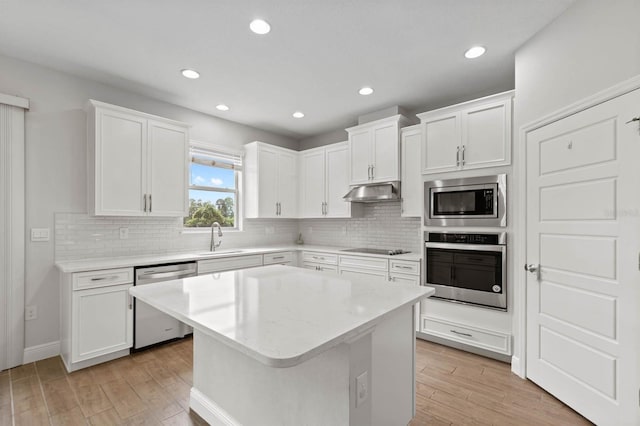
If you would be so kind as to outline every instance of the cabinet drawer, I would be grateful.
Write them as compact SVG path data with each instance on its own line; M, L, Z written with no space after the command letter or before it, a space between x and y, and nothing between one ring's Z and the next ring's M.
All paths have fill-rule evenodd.
M263 263L264 265L277 264L286 264L293 263L294 259L294 255L293 252L281 252L277 253L269 253L263 255L264 259Z
M443 338L466 344L491 351L507 355L511 355L511 336L506 334L459 324L427 316L422 316L422 332Z
M101 270L77 273L72 274L72 284L73 290L92 288L102 287L122 284L133 283L133 268L122 268L118 269Z
M390 260L390 272L398 272L404 274L420 275L420 262L405 261L395 260Z
M263 255L250 255L248 256L243 256L231 257L198 261L198 276L207 273L241 269L262 266L263 262Z
M303 262L310 262L327 264L336 265L338 264L338 256L334 254L330 254L319 252L303 252Z
M419 275L411 275L394 273L390 273L389 278L390 282L395 283L409 284L419 286L420 284L420 279Z
M338 270L337 266L331 265L322 264L310 262L304 262L303 264L303 268L308 269L325 272L331 272L336 273L339 271Z
M351 256L340 256L339 263L340 267L349 267L359 268L378 271L388 271L388 260L384 258L365 257Z

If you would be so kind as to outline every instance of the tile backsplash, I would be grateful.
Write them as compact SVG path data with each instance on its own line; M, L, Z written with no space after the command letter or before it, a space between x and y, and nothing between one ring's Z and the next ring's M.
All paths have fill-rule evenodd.
M300 232L306 244L335 246L340 247L400 248L416 252L421 251L420 218L400 218L400 202L365 204L362 217L353 219L245 219L242 231L225 231L221 249L294 243ZM89 258L177 253L209 250L210 232L196 232L182 229L182 218L140 217L107 217L76 213L55 213L55 260L60 261ZM128 239L120 239L120 228L128 228Z

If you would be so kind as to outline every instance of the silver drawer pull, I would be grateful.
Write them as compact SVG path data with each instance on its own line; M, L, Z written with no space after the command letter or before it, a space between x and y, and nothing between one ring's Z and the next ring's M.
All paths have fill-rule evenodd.
M393 267L399 269L412 270L413 268L409 266L396 265Z
M326 259L324 257L312 256L313 259L324 260Z
M449 331L455 334L467 337L473 337L473 335L468 333L465 333L454 330L451 330Z
M274 260L283 259L286 257L282 256L278 256L271 258Z
M92 283L93 282L107 280L113 279L117 279L119 277L116 275L112 276L104 277L97 277L91 278Z

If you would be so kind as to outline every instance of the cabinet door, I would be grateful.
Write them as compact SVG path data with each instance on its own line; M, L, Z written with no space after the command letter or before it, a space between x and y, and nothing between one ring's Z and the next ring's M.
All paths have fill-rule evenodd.
M300 217L306 218L323 217L323 204L325 201L325 151L322 149L306 153L301 154L300 169Z
M422 156L422 174L443 172L457 170L459 166L459 160L461 153L458 152L461 141L460 113L452 113L442 116L431 118L423 123L423 130L424 138Z
M326 167L325 171L326 181L326 217L350 217L351 213L351 203L346 201L342 198L349 190L349 152L347 143L326 149Z
M371 152L372 160L372 182L379 182L396 181L400 179L399 172L399 159L398 128L397 123L392 123L372 129L372 148Z
M491 103L467 110L462 113L462 146L461 165L466 169L506 165L510 163L511 131L511 100Z
M398 283L416 285L416 286L420 285L420 277L418 276L402 274L396 274L392 273L389 277L391 282L394 283Z
M418 125L407 128L401 130L401 171L401 194L402 198L401 217L421 217L423 208L423 187L420 162L422 146L422 127Z
M129 294L130 284L84 290L74 291L72 297L72 362L77 362L129 348L133 345L133 315L132 298Z
M145 214L143 210L143 200L146 184L146 172L147 124L146 120L135 116L113 111L97 109L96 113L95 158L95 215L114 215L137 216Z
M286 218L296 218L298 211L298 172L297 157L295 154L287 152L280 152L278 166L278 187L279 217Z
M188 215L188 132L185 128L158 121L150 120L148 128L148 179L147 192L149 197L148 202L148 211L151 216L167 216L182 217Z
M370 182L370 173L371 159L370 155L371 145L371 132L370 128L365 130L360 130L349 133L349 141L350 161L351 167L350 174L350 184L357 184Z
M259 180L257 184L259 188L258 193L258 217L265 218L277 217L278 189L278 166L279 155L278 151L263 147L260 147L258 156Z

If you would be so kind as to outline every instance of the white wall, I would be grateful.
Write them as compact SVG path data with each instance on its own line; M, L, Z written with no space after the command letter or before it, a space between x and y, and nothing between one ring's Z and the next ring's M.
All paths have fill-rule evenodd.
M516 88L515 117L519 127L640 73L640 32L639 28L640 0L580 0L554 21L531 39L517 51L515 64Z
M90 98L193 124L191 138L236 147L255 139L297 150L298 143L294 140L162 102L70 75L0 55L0 92L30 99L31 106L25 117L26 137L26 232L35 227L51 228L53 236L55 212L86 212L86 123L83 105ZM38 306L38 318L25 323L25 346L30 347L59 340L59 296L58 277L54 262L54 240L40 243L26 242L26 271L25 304Z

